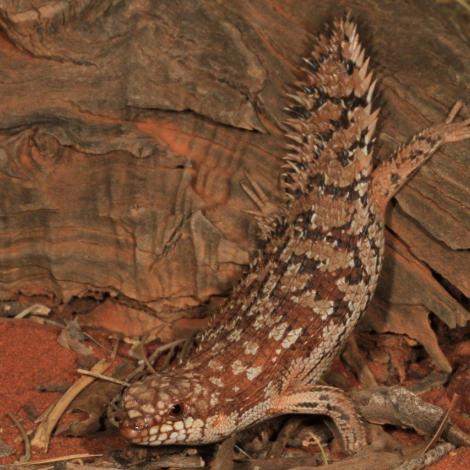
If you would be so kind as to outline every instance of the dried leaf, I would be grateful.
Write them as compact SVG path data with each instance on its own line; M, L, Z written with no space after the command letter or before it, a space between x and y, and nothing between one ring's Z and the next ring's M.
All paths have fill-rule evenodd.
M75 352L78 354L88 356L93 354L93 350L83 344L85 337L76 318L68 323L66 327L62 330L57 340L59 344L65 348Z

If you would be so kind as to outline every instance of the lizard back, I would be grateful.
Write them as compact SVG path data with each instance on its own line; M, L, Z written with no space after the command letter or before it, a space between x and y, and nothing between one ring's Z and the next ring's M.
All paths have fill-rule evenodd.
M239 383L243 378L263 384L276 376L281 387L283 380L279 375L279 363L287 371L295 363L297 373L302 380L319 378L331 358L315 359L316 351L330 349L333 356L352 327L365 309L375 287L379 271L383 245L382 224L370 196L372 165L371 149L378 113L372 110L373 81L354 24L341 20L335 23L331 37L321 36L310 56L305 59L305 80L296 83L297 93L289 95L294 104L287 108L290 144L281 180L286 196L285 207L280 215L267 223L267 240L238 287L214 318L212 324L200 336L198 349L190 361L190 368L209 370L223 350L224 361L229 365L218 382ZM335 344L333 348L325 346L324 342Z

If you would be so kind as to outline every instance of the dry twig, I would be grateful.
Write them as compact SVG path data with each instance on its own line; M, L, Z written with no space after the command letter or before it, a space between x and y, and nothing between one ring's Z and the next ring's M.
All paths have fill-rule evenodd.
M427 453L437 442L443 433L450 418L450 415L457 402L458 397L457 393L452 396L451 402L437 429L431 439L423 450L422 453L423 455Z
M15 464L15 466L38 465L42 465L46 464L66 461L84 459L100 457L104 454L73 454L71 455L58 457L38 460L34 461L24 462Z
M24 454L20 459L21 462L27 462L30 460L31 456L31 444L27 434L23 426L16 418L13 414L9 413L7 413L7 415L18 429L21 435L24 445Z
M80 368L76 371L80 374L96 378L102 380L103 380L120 385L125 386L130 386L130 383L113 377L94 372L89 370L81 369Z

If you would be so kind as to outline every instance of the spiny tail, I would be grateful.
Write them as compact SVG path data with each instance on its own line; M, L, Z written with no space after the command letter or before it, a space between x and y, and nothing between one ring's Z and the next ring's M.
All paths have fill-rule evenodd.
M316 46L309 57L304 59L307 71L304 81L295 83L296 92L288 95L295 103L285 109L291 117L285 123L294 131L287 134L292 142L289 146L290 152L285 158L286 162L281 179L288 203L300 198L314 191L322 193L331 185L338 189L353 189L360 182L367 185L372 168L371 147L379 110L373 111L371 102L375 85L372 74L368 69L369 62L359 41L356 25L347 18L335 22L330 36L320 36Z
M453 107L445 123L434 126L421 132L412 138L408 144L400 147L390 158L380 164L373 172L372 193L373 202L384 213L388 202L410 178L415 171L426 161L427 161L442 144L470 139L470 119L455 123L452 122L458 113L463 104L460 100Z

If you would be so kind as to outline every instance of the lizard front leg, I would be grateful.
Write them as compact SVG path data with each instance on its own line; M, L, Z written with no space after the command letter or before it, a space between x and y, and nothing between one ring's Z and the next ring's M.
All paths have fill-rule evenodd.
M319 414L328 416L332 419L339 432L342 439L344 448L347 453L352 454L357 452L367 445L365 430L352 401L343 391L335 387L318 385L302 385L288 390L287 390L276 400L272 409L273 414L285 414L289 413L308 414Z

